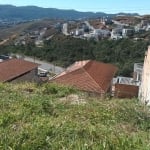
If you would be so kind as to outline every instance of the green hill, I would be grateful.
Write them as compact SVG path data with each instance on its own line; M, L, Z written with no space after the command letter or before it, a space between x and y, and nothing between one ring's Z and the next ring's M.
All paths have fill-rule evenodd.
M150 114L148 109L138 103L136 99L128 100L130 99L110 99L112 100L90 97L89 95L80 92L73 88L55 85L50 85L46 84L42 85L30 84L25 83L23 84L0 84L0 149L5 150L49 150L51 149L56 150L60 149L87 150L87 149L94 150L149 150L150 146L149 142L150 138Z
M24 33L26 33L26 34L33 31L38 30L39 30L46 27L48 28L47 32L49 32L50 29L53 30L54 34L55 32L55 28L53 27L56 23L57 25L57 22L64 22L61 20L56 20L45 19L41 20L38 20L24 23L20 23L20 24L9 27L5 26L6 27L0 27L0 39L4 39L9 38L13 35L17 35L15 36L18 37Z

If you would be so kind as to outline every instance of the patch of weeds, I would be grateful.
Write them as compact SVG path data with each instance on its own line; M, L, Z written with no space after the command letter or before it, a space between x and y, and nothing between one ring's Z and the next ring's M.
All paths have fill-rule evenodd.
M50 104L50 102L49 101L46 101L42 102L42 108L44 112L52 116L57 117L58 117L58 112L57 114L56 108L54 104Z
M45 83L43 92L44 94L48 94L51 95L49 94L56 95L56 97L63 97L70 94L78 92L77 91L75 88L67 86L59 85L52 83L48 83L50 84L46 84Z

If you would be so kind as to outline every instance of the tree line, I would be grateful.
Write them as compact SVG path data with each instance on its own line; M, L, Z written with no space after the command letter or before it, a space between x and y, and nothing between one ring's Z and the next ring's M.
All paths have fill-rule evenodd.
M150 43L149 41L139 40L141 41L134 41L130 39L110 40L108 40L104 39L100 41L90 40L84 40L75 38L68 36L64 36L60 34L56 34L51 40L47 41L44 42L44 46L42 47L36 47L33 43L29 43L26 45L15 46L14 44L10 44L6 46L0 46L0 54L4 54L17 53L30 56L39 58L42 60L46 60L60 66L66 67L73 63L74 62L80 60L84 60L91 59L104 62L106 63L110 63L114 64L119 68L118 75L128 76L132 76L134 62L135 63L139 62L143 64L145 52L147 48Z

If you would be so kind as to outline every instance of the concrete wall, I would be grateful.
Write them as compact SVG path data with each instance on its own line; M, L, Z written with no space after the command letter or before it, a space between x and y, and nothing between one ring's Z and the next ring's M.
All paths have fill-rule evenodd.
M150 105L150 45L148 49L148 50L145 55L144 65L143 67L143 71L142 80L139 92L139 98L141 102L145 104Z

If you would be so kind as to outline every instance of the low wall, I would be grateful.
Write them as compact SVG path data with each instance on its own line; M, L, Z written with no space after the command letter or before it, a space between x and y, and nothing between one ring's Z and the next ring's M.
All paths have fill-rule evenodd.
M120 98L129 98L138 97L138 95L139 87L134 85L130 85L120 84L115 84L115 95L114 93L115 97Z

